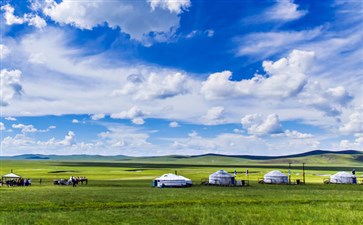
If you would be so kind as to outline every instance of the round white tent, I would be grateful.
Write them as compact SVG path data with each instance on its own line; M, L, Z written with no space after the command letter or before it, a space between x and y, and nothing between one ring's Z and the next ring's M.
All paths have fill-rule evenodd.
M279 184L288 183L288 177L283 173L277 170L274 170L264 175L264 183Z
M356 176L350 173L346 172L338 172L330 177L330 183L345 184L353 184L357 183L357 181Z
M209 184L224 185L233 185L235 182L235 177L230 174L227 172L223 170L218 170L218 171L214 173L209 176Z
M189 179L182 176L169 173L170 174L165 174L158 178L154 179L153 183L153 187L183 187L190 186L192 185L192 181Z

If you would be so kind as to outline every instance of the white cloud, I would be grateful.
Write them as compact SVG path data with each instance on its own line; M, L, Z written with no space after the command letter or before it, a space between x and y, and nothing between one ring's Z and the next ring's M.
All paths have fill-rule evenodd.
M46 61L46 59L43 53L31 53L28 59L29 62L35 64L44 64Z
M10 5L8 4L1 7L1 10L5 11L4 16L5 20L7 25L20 24L24 23L24 19L16 16L14 14L14 8Z
M74 119L73 118L72 123L77 123L75 124L80 123L80 121L76 119Z
M339 144L339 148L342 149L362 150L363 150L363 133L358 133L354 135L355 139L354 141L350 141L345 139L340 142Z
M60 141L59 144L67 146L71 146L76 144L76 136L74 132L73 131L69 131L67 135L65 136L64 140Z
M17 124L13 124L12 127L12 128L17 129L21 129L21 132L24 133L33 133L39 131L32 125Z
M270 154L263 140L257 137L249 136L244 136L239 134L225 133L220 134L215 137L208 138L199 136L195 131L190 133L187 138L170 139L167 141L172 141L173 155L180 151L180 154L204 154L214 152L212 153L227 154L256 154L256 152L260 152L262 154Z
M16 121L16 118L12 117L5 117L5 120L12 121Z
M169 127L174 128L180 127L179 123L174 121L173 121L169 123Z
M0 104L2 106L7 106L14 98L19 97L21 96L22 92L22 87L20 83L20 79L22 72L18 70L12 70L8 71L7 69L3 69L0 73L2 93L1 95Z
M353 98L342 86L338 86L334 88L327 88L329 89L322 88L319 82L315 81L316 82L309 82L305 87L304 91L300 95L300 101L306 105L311 106L318 110L322 111L328 116L339 116L341 113L343 108L347 106L351 102Z
M19 148L21 146L25 146L30 145L35 143L35 141L28 137L24 134L18 134L14 136L16 137L12 137L8 136L3 139L1 143L2 143L3 146L8 147L15 147Z
M0 131L7 129L6 128L4 124L5 123L0 122Z
M14 9L11 5L7 4L7 5L1 7L1 10L5 11L4 16L5 20L7 25L19 24L28 23L28 25L34 26L41 29L42 28L43 28L47 25L45 20L37 15L31 14L24 14L24 16L23 17L19 17L14 15Z
M6 45L0 44L0 59L5 59L6 56L9 55L10 51L11 52L10 50Z
M144 124L145 122L143 118L135 118L131 120L133 124L140 125Z
M282 128L279 119L278 115L274 114L271 114L265 117L263 115L259 114L252 114L244 116L241 120L241 122L244 128L247 129L248 133L251 134L259 136L264 136L264 135L280 133L282 132Z
M188 1L159 1L150 3L154 6L154 10L151 10L150 4L145 1L99 1L95 0L83 1L65 1L58 3L51 0L44 5L43 13L55 21L62 24L68 24L83 29L92 29L98 26L102 26L106 24L111 28L120 27L122 32L129 34L132 39L142 42L146 45L150 45L154 41L167 41L169 37L173 35L179 26L179 18L178 14L168 12L170 11L179 13L181 9L186 9Z
M225 108L221 106L216 106L218 107L213 107L208 110L206 114L201 119L204 124L209 125L213 125L222 124L226 122L225 115L224 116L225 110Z
M170 12L179 14L184 10L185 10L190 7L191 3L190 4L190 0L147 0L153 10L155 10L156 7L160 7L164 9L168 9Z
M255 57L259 59L264 59L277 53L285 52L304 44L308 41L310 41L319 36L322 32L320 27L311 30L295 31L273 32L256 33L252 33L242 37L235 38L235 40L238 44L240 46L237 50L237 55L240 56L247 55Z
M355 133L359 133L363 132L363 113L359 112L353 112L349 117L349 121L339 128L339 129L342 133L346 133L350 134Z
M276 5L271 8L265 12L266 19L272 20L276 20L289 21L298 19L307 14L307 11L303 10L298 10L298 5L294 3L294 0L277 0Z
M24 17L25 21L27 21L29 26L30 25L31 25L36 27L40 29L41 29L47 26L47 24L45 20L37 15L27 14L25 14Z
M116 119L131 119L131 121L135 124L140 125L144 124L144 122L143 118L146 114L138 107L137 106L133 106L133 107L126 111L123 111L118 113L114 113L110 115L111 118Z
M47 128L49 129L55 129L57 127L53 125L52 125Z
M148 142L149 136L148 134L143 132L138 129L132 127L126 126L116 125L108 126L108 131L100 133L99 137L107 142L108 145L114 148L123 150L127 150L131 152L136 150L137 154L143 154L147 155L150 153L145 152L141 153L139 149L147 150L154 146Z
M282 58L276 62L264 61L263 64L264 69L267 73L268 76L256 75L251 79L244 79L240 81L232 81L230 80L232 73L229 71L225 71L218 73L211 74L206 81L202 83L201 93L208 99L220 99L234 97L252 96L259 97L269 97L286 98L296 96L303 88L307 81L307 77L305 73L308 69L314 57L314 53L305 51L293 50L287 58Z
M275 134L270 135L273 137L287 137L293 139L310 139L314 137L312 134L306 133L302 133L295 130L289 131L291 130L285 130L283 133Z
M97 114L93 114L91 117L92 120L99 120L104 118L105 116L105 114L101 113Z
M143 75L135 75L135 74L128 76L126 84L121 89L113 91L113 95L117 96L122 95L132 95L134 99L139 100L163 99L185 94L188 92L188 81L186 76L180 73L176 73L171 75L161 76L153 73L145 79Z

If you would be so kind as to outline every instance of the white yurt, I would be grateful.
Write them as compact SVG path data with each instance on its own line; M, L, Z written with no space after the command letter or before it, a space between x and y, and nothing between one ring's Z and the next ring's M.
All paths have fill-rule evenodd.
M274 170L264 175L264 183L279 184L288 183L288 177L283 173L277 170Z
M235 184L235 177L230 174L227 172L223 170L218 170L218 171L214 173L209 176L209 184L222 185L231 185Z
M357 182L356 176L350 173L346 172L338 172L330 177L330 183L345 184L356 184Z
M189 179L182 176L169 173L170 174L165 174L153 180L153 187L185 187L190 186L192 185L192 181Z

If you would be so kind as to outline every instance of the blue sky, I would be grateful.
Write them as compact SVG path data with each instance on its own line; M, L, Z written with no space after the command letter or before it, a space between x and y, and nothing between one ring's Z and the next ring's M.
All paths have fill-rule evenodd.
M1 123L1 155L13 155L33 153L44 154L89 154L142 156L179 154L188 155L211 153L230 154L283 155L318 149L340 150L349 149L363 150L363 53L362 48L363 4L359 1L261 0L223 1L155 0L123 1L73 0L1 0Z

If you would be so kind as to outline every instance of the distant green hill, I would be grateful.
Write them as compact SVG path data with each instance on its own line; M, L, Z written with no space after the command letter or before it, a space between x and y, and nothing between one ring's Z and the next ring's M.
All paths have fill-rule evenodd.
M142 157L132 157L121 155L112 156L90 155L52 155L30 154L15 156L3 156L2 160L45 160L68 161L110 161L134 163L163 163L211 165L230 165L253 164L289 164L287 163L299 164L304 163L312 165L319 165L323 164L330 165L352 165L363 166L363 152L353 150L339 151L316 150L299 154L280 156L264 156L242 155L232 155L210 154L189 156L177 155L164 156Z

